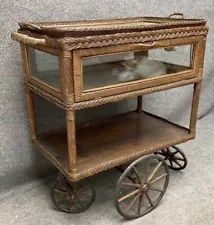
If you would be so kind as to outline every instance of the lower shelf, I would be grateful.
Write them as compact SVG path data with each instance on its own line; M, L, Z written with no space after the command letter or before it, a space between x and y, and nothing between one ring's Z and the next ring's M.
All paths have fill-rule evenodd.
M68 177L73 180L78 180L92 175L102 171L108 169L135 159L139 157L173 145L181 143L194 138L194 135L189 135L189 130L158 117L145 112L139 113L133 111L106 119L92 122L76 128L77 150L77 170L75 174L69 173L67 145L67 134L65 129L47 132L39 136L35 143L39 148L55 165L62 172Z

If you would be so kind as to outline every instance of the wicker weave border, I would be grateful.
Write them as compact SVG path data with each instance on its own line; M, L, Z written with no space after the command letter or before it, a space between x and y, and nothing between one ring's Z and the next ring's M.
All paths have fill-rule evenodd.
M26 34L32 37L36 38L45 39L48 47L51 48L65 50L69 50L89 48L113 46L125 44L129 44L146 42L151 41L167 40L171 39L188 37L199 36L207 36L208 31L208 27L204 26L200 26L196 27L188 27L182 28L166 29L154 31L133 32L129 33L121 33L108 35L92 36L77 38L66 37L62 38L53 38L49 36L45 35L38 34L28 31L20 31L20 33Z
M46 92L33 85L29 83L26 83L26 86L32 90L34 92L45 99L53 103L59 107L65 110L70 111L74 111L86 108L102 105L107 103L120 101L124 99L133 97L141 95L144 95L169 89L177 87L179 87L191 84L200 82L202 80L201 76L196 78L188 79L189 80L184 80L176 82L158 86L153 87L139 90L125 93L117 95L87 101L71 104L73 105L67 105L62 101Z
M125 156L120 157L120 158L108 161L101 164L95 165L94 167L87 169L80 173L72 174L61 165L58 160L53 157L50 153L48 153L42 145L40 145L39 141L35 140L33 142L38 148L45 156L48 159L69 179L73 181L77 181L96 174L105 170L111 169L112 168L118 165L124 164L139 157L150 154L165 148L178 144L185 142L189 140L194 139L195 135L196 134L189 134L188 136L184 137L179 137L175 140L154 146L151 148L145 149L141 151L137 152L132 151L134 152L133 153Z
M143 151L135 152L133 150L133 153L129 155L123 156L117 159L112 160L105 162L101 164L96 165L92 168L87 169L82 172L83 173L77 174L70 174L70 177L75 180L79 180L96 174L105 170L107 170L119 165L127 163L130 161L134 160L142 156L150 154L165 148L178 144L185 142L189 140L194 139L195 135L193 134L189 134L188 136L184 137L178 137L176 140L168 142L151 147L153 148L144 149Z

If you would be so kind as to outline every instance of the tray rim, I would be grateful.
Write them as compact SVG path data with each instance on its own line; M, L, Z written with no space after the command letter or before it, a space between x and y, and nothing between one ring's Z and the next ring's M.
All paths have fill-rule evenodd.
M108 34L116 30L117 33L122 32L129 32L138 30L143 31L148 29L152 30L164 28L165 29L173 27L184 27L195 26L206 25L206 20L202 19L194 19L196 18L190 19L179 18L159 17L135 17L131 18L126 18L95 20L82 20L70 21L36 22L20 22L19 25L21 30L27 30L49 35L54 36L62 36L60 37L72 35L72 33L77 32L84 33L83 36L88 36L87 32L94 32L96 35L96 32L108 32ZM140 24L136 25L136 24L141 22L154 23L150 25L146 25ZM106 27L103 25L108 25Z

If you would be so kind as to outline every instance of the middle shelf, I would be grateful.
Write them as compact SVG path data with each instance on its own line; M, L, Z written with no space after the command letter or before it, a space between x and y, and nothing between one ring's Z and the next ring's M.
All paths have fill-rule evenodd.
M72 179L77 180L97 173L135 159L143 155L149 154L161 149L195 138L192 134L190 134L188 129L172 123L164 119L143 111L140 113L133 111L104 119L95 121L83 125L76 128L77 162L77 170L75 174L69 173L67 142L67 134L66 129L61 129L47 132L40 135L34 142L51 161L67 173Z

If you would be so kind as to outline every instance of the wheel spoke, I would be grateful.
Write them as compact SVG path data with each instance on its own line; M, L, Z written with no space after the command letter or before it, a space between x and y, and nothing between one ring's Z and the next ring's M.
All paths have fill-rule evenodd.
M126 212L127 213L136 201L140 196L140 193L138 193L132 201L130 205L127 207Z
M149 193L145 193L146 196L151 206L154 207L154 205L151 199L148 194Z
M161 150L164 156L168 155L167 154L167 150L165 149L164 149L162 150Z
M78 192L83 190L89 187L90 187L90 185L86 185L86 186L80 188L75 191L79 191Z
M122 185L131 187L140 188L142 186L139 184L137 184L124 182L120 184Z
M60 204L66 201L66 199L64 198L59 198L61 199L57 199L57 203Z
M174 164L175 163L180 167L182 167L182 165L176 160L174 160Z
M75 197L76 197L76 201L78 205L79 205L81 209L85 207L81 204L81 202L77 194Z
M86 198L91 198L93 197L89 195L84 193L78 193L78 195L84 196Z
M133 191L126 195L122 197L118 200L120 202L128 198L129 198L134 195L138 193L139 193L139 189L138 189L134 191Z
M69 202L69 207L68 207L71 211L72 209L72 208L74 201L72 198Z
M147 180L147 182L151 182L150 181L154 176L155 174L158 170L162 164L162 162L159 162L158 164L149 176Z
M65 194L67 192L65 191L55 189L54 192L61 193L61 194Z
M144 182L145 184L147 180L148 168L148 160L146 160L145 167L145 173L144 178Z
M134 165L133 169L138 180L139 184L142 184L139 174L136 167Z
M151 184L152 184L167 176L167 173L166 173L162 175L149 182Z
M169 148L167 148L166 154L169 155L171 155L171 152Z
M141 210L142 206L142 202L143 200L144 194L141 194L139 198L138 209L138 213L137 211L138 215L140 215Z
M170 165L173 169L173 162L170 158L169 163L170 161Z
M156 152L156 154L163 156L165 156L165 154L161 152Z
M161 193L164 191L162 189L154 188L149 188L150 191L162 192Z
M176 151L172 153L173 156L179 152L177 149Z
M182 158L177 156L173 156L173 160L174 159L181 161L186 161Z

